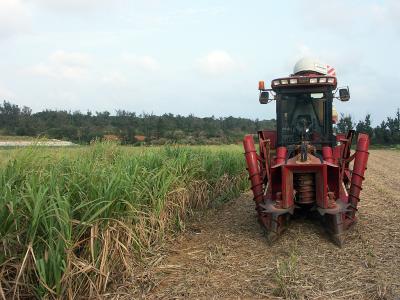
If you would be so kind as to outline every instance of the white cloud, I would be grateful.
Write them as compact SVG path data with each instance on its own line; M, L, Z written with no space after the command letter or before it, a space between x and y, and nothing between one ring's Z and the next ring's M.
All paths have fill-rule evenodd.
M0 101L7 100L12 99L10 98L15 98L15 96L14 92L13 92L7 88L0 84Z
M26 6L19 0L0 0L0 38L6 38L12 36L16 34L23 33L29 31L31 18L30 12Z
M73 66L86 66L90 63L91 59L89 55L83 53L75 52L66 52L62 50L60 50L55 52L49 57L50 61L56 64L62 65Z
M209 53L205 56L198 59L196 63L198 68L203 72L207 74L215 75L227 73L240 69L244 66L234 59L228 52L221 50L216 50Z
M107 74L102 77L102 81L105 83L113 85L120 85L118 86L125 85L127 82L127 80L125 76L119 72L118 71L114 71Z
M126 15L122 15L121 18L127 22L135 24L146 29L151 28L165 28L165 26L183 24L187 26L191 24L202 22L206 22L206 18L214 18L221 17L224 13L224 9L217 7L212 7L208 8L188 8L172 10L170 9L161 11L163 13L141 14L131 13ZM146 8L151 10L154 5L146 2Z
M126 53L122 55L122 57L123 61L139 69L147 71L156 71L160 69L160 65L156 59L152 57L147 55L143 56L139 56L134 54L128 54Z
M125 1L121 0L35 0L34 4L40 7L50 10L63 13L83 13L100 10L105 8L110 9L117 7Z
M320 2L316 2L312 0L303 0L300 5L300 15L307 26L313 29L321 29L340 34L351 34L357 36L361 34L369 35L372 30L382 30L382 26L391 29L400 29L400 3L398 0L376 1L372 3L366 3L358 1L337 0L328 2L326 1Z
M328 1L320 2L316 2L312 0L304 0L300 5L305 12L304 16L308 25L315 27L316 26L321 26L327 27L333 29L339 27L345 27L356 21L355 16L362 13L362 8L357 6L357 4L355 8L349 1L344 0Z
M205 17L212 16L221 16L224 12L222 8L215 7L213 8L202 8L204 9L199 8L197 9L193 8L189 8L178 10L172 13L164 15L159 18L159 23L163 25L175 23L182 21L189 22L187 21L195 22Z
M60 50L50 55L46 62L37 64L27 69L28 73L35 75L59 79L84 80L89 77L89 65L91 60L89 55L83 53L75 52L67 52Z
M36 4L38 4L50 9L58 10L62 11L69 10L86 10L91 9L95 7L97 2L101 2L103 1L89 0L36 0Z
M389 26L393 27L398 30L400 29L400 2L396 0L389 0L385 2L373 4L368 7L368 14L372 17L372 21L374 21L376 26Z
M49 98L52 99L57 99L58 102L71 104L72 103L79 103L79 98L74 92L68 91L59 90L55 91L49 92Z
M221 7L211 7L209 8L201 8L197 9L191 8L184 9L177 12L178 15L182 15L191 17L194 16L203 15L220 16L224 14L225 10Z

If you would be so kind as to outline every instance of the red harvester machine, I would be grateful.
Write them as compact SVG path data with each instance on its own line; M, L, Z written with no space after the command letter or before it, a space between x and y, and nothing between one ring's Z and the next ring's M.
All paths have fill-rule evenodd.
M368 159L369 137L365 134L358 134L355 153L351 154L351 147L355 132L351 130L346 134L334 134L332 107L334 98L343 101L348 101L350 97L348 88L337 90L337 78L330 68L310 59L303 59L296 64L294 74L288 77L272 80L271 89L265 89L263 80L259 82L260 98L261 105L276 101L277 130L258 131L259 151L257 154L252 135L246 135L243 142L246 160L259 221L267 230L269 240L274 241L287 227L291 218L299 214L311 212L318 215L335 242L341 247L344 240L344 233L356 220L356 212Z

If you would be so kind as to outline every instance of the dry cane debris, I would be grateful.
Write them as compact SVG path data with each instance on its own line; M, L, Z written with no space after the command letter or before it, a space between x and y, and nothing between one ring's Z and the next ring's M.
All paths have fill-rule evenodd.
M278 299L400 299L400 188L398 176L400 169L400 151L375 150L371 152L359 213L359 221L349 233L344 247L340 249L331 242L318 224L310 220L295 220L287 231L273 246L267 244L262 228L258 225L250 193L207 213L190 224L185 233L169 243L167 248L154 265L150 267L142 274L133 277L133 281L130 285L126 284L121 293L113 294L113 297L129 299L134 296L149 299L218 299L222 298L247 299L257 298Z

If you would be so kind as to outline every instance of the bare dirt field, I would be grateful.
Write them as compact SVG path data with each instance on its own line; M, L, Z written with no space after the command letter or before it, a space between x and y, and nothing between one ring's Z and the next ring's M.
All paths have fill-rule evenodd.
M343 248L339 248L330 241L318 224L309 220L295 220L287 231L273 246L266 242L264 232L257 222L250 192L241 197L207 213L190 224L185 232L169 245L164 253L152 267L136 277L136 283L141 287L140 296L149 299L218 299L222 298L247 299L259 298L280 299L400 299L400 151L375 150L371 153L358 216L359 220L355 227L348 233L346 242Z

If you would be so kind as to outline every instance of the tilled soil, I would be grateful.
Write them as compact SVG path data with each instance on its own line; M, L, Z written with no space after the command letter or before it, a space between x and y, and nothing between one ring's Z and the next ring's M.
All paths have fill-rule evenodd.
M187 230L169 246L164 258L147 271L142 283L148 286L140 295L147 299L202 299L239 298L251 299L256 298L289 299L400 299L400 151L375 150L371 152L358 216L360 221L348 232L344 247L339 248L333 244L318 223L307 219L294 220L284 235L272 245L268 244L263 230L257 221L251 194L247 193L237 199L209 212L188 226Z

